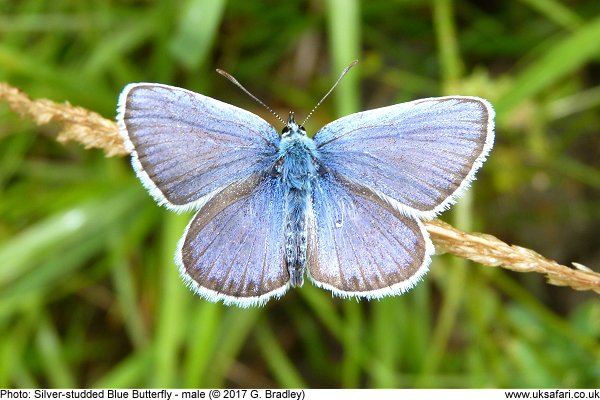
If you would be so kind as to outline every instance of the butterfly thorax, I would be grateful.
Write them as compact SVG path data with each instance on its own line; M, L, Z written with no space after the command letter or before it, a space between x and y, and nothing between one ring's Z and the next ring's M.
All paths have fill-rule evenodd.
M292 113L283 132L283 136L279 146L279 157L277 171L285 189L285 200L284 205L285 209L285 260L290 276L291 286L302 286L307 256L307 215L310 205L314 183L316 179L318 170L318 154L314 141L306 135L305 129L295 123Z

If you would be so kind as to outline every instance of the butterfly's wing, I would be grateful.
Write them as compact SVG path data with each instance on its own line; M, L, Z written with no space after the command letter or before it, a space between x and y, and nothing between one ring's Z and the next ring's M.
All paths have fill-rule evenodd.
M132 164L139 178L158 203L176 211L183 211L201 206L212 196L231 183L241 181L258 172L263 171L275 162L280 138L274 128L261 118L247 111L199 94L183 89L155 83L136 83L126 86L120 96L117 120L126 148L132 155Z
M428 234L420 221L399 211L372 192L360 186L337 179L332 174L326 173L318 178L313 191L313 212L309 215L308 256L308 269L309 277L317 286L325 288L342 297L355 297L380 298L385 296L401 294L414 286L426 272L433 249Z
M190 222L176 252L175 260L185 281L200 295L212 301L223 300L225 304L233 304L244 307L264 304L269 298L282 296L289 287L289 274L284 265L284 236L283 209L284 189L279 178L257 174L239 183L232 184L207 201Z
M429 98L350 115L328 124L314 136L325 168L340 177L370 189L405 214L421 218L432 218L453 203L474 178L475 173L487 156L493 144L494 133L492 106L485 100L474 97L450 96L452 97Z

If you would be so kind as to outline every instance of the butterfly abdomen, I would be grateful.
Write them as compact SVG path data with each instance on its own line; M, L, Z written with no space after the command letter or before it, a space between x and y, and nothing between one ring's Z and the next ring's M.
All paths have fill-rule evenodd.
M284 225L285 239L285 260L290 276L291 286L302 286L306 266L307 252L307 212L317 172L316 151L312 139L301 135L293 135L289 138L283 138L280 147L280 156L283 161L281 167L281 177L285 190L285 208L286 208Z

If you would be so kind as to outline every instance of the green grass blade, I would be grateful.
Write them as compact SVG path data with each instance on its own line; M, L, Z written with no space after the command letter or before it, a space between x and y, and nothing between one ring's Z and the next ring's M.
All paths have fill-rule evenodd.
M150 369L154 355L152 348L147 348L143 350L135 352L116 365L107 373L94 383L93 387L98 388L122 388L143 387L147 386L148 377L151 373Z
M175 215L170 213L165 215L166 222L163 232L163 241L160 267L161 271L162 281L156 327L156 332L153 345L156 357L154 365L153 387L175 387L180 385L181 373L179 356L182 342L189 327L189 316L191 311L189 305L191 294L184 284L174 261L174 255L177 244L190 218L190 215Z
M0 287L6 285L29 272L39 260L59 251L69 244L73 245L85 238L96 234L134 209L140 199L140 190L123 190L101 201L94 200L80 206L72 208L49 217L33 225L0 246L0 259L4 260L0 266ZM102 215L103 219L98 219L97 215Z
M36 340L36 346L41 357L42 367L49 379L52 387L60 387L67 388L76 386L73 372L68 362L65 358L65 353L61 339L58 335L55 328L45 315L40 315L41 324L39 325Z
M441 64L441 69L442 81L445 87L446 94L452 94L458 84L458 80L462 74L463 67L458 48L455 25L453 19L453 0L433 0L434 21L434 25L436 33L438 51Z
M307 386L302 377L300 372L294 365L293 361L287 356L285 351L281 346L277 338L268 326L268 322L264 320L257 324L256 333L257 341L263 356L280 387L285 388L306 388Z
M189 69L197 69L200 65L207 57L217 35L223 12L226 4L226 0L214 0L210 1L198 0L187 0L183 6L179 18L178 28L176 34L172 37L171 44L171 51L175 59Z
M358 388L360 384L361 362L360 364L362 345L363 323L362 310L360 304L355 300L351 300L344 303L345 321L343 340L343 345L344 357L342 363L342 384L344 388Z
M585 63L600 54L600 49L598 45L598 39L600 35L600 18L596 18L587 23L565 38L556 41L555 45L551 47L534 62L518 74L510 88L495 104L498 115L504 115L515 108L526 99L532 97L556 82L562 77L580 67Z
M332 76L339 74L352 60L359 59L360 51L360 2L357 0L327 0L328 33L332 56ZM359 110L359 93L358 89L359 77L358 71L353 71L347 74L343 81L336 89L335 97L338 115L346 115L355 112ZM359 67L354 67L354 69L359 69Z
M227 309L221 304L208 302L198 297L194 299L192 308L195 308L194 315L187 337L185 356L186 361L185 365L184 380L183 386L189 388L205 386L207 380L206 376L211 374L211 363L217 354L213 354L217 345L219 328L222 322L222 314L226 313Z
M583 22L582 18L570 8L555 0L520 0L524 3L535 9L558 25L570 30L576 30Z
M210 387L222 387L228 377L229 371L237 356L246 341L257 321L265 309L263 308L242 309L230 307L227 311L218 333L219 341L218 345L213 350L213 363L207 381L206 385Z

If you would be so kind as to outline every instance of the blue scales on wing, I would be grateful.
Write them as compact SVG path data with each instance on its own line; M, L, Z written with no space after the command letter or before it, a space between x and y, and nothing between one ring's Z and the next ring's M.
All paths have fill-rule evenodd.
M421 218L432 218L453 203L474 178L475 173L485 159L493 144L493 109L487 101L476 97L453 96L418 100L350 115L328 124L315 135L315 141L323 164L335 174L371 190L387 200L399 210L406 214Z
M183 211L200 207L206 200L231 183L243 180L255 173L263 171L273 163L278 151L279 135L273 127L261 118L245 110L184 89L155 83L137 83L128 85L121 94L119 101L118 123L127 148L131 152L133 166L144 185L159 203L177 211Z
M433 247L421 222L412 217L404 215L367 189L340 180L329 174L325 174L317 180L313 194L313 212L310 216L308 242L308 270L310 279L318 286L331 290L335 294L342 297L356 297L379 298L403 293L415 285L426 273Z
M289 287L290 275L284 265L284 224L283 207L284 189L280 179L274 177L257 174L241 183L231 185L208 201L193 218L180 242L176 255L176 261L185 280L200 295L212 301L223 300L225 304L234 304L244 307L263 304L270 298L282 296Z

